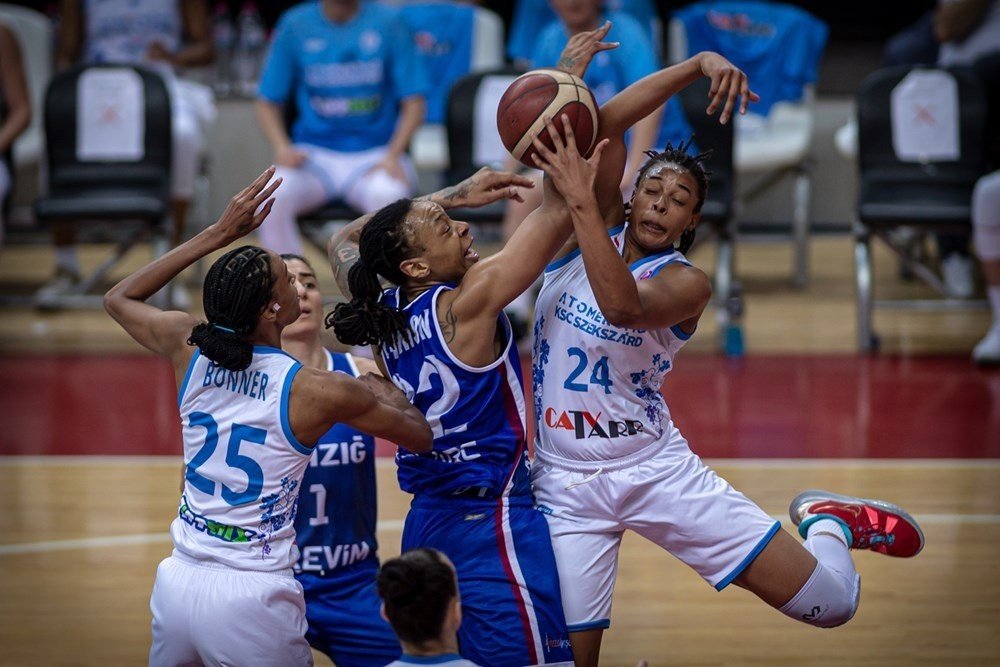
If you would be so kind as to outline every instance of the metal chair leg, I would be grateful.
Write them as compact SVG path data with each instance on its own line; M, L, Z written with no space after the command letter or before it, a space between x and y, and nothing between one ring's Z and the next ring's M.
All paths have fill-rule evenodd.
M809 206L811 190L811 179L807 168L803 167L798 170L795 178L794 191L793 227L794 247L794 284L796 288L803 288L808 281L809 269Z
M714 293L716 304L716 314L719 350L725 354L726 349L727 331L733 323L729 306L733 291L734 250L733 245L732 223L728 220L719 230L717 242L717 251Z
M875 339L873 330L872 315L873 302L872 265L870 249L870 232L857 220L854 224L855 248L857 324L858 350L864 352L872 352L875 348Z

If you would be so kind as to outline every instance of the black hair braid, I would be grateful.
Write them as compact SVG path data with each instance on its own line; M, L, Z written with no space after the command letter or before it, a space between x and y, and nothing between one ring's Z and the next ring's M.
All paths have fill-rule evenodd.
M406 552L400 556L384 562L377 576L377 590L384 603L386 615L394 631L402 641L418 645L440 638L449 604L458 594L453 572L437 550L426 548L418 548Z
M674 164L689 172L696 181L697 193L697 200L694 210L694 214L700 212L707 194L711 173L705 169L703 162L712 154L711 149L697 154L692 154L688 152L693 144L694 135L685 142L682 142L675 148L669 140L662 152L648 150L644 152L650 159L646 161L638 171L634 187L637 189L652 167L657 164ZM683 254L689 250L695 239L696 229L688 229L683 232L679 240L678 251ZM631 207L626 205L626 217L631 214Z
M401 199L376 211L362 229L359 241L359 259L348 272L348 282L352 297L349 302L338 304L326 318L326 326L333 329L337 338L346 345L359 345L382 344L389 341L398 333L405 335L408 330L407 319L402 311L388 306L381 301L382 291L379 276L396 285L402 285L408 280L398 265L412 253L404 222L412 204L411 199Z
M252 362L253 346L247 339L256 327L260 314L270 299L274 283L267 251L248 245L229 251L213 263L206 276L203 289L203 303L208 323L200 323L194 327L187 343L198 347L202 354L223 367L233 371L244 370Z

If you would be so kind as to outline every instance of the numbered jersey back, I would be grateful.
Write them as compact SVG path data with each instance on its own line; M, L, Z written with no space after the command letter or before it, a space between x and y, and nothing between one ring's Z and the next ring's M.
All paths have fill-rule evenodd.
M374 458L375 452L375 438L344 424L336 424L317 440L304 475L295 525L300 558L296 571L312 575L329 576L361 562L377 568L377 543L376 539L377 499ZM328 370L359 376L351 355L327 352Z
M605 321L589 283L579 250L549 265L535 308L535 344L532 373L536 429L536 450L557 460L603 462L631 455L660 438L670 414L659 390L666 375L672 368L674 356L689 337L677 327L660 330L642 330L617 327ZM636 280L645 280L656 276L668 264L688 261L677 251L671 249L634 262L629 269ZM624 236L623 226L609 231L620 252Z
M427 290L403 308L409 319L408 332L382 347L381 353L392 380L426 417L434 432L433 452L419 455L399 450L397 456L400 486L409 493L442 496L459 494L484 498L531 494L525 438L525 404L520 364L506 317L501 314L498 324L506 340L505 350L494 363L482 368L469 367L453 355L442 337L436 315L438 296L453 287L440 285ZM390 306L398 307L400 299L398 288L387 290L383 297Z
M279 349L255 345L252 363L243 371L231 372L195 352L180 391L179 400L186 466L184 492L171 531L176 549L193 558L213 560L238 569L277 570L290 568L298 558L293 522L301 481L311 450L295 440L288 422L288 405L292 382L301 366L296 360Z

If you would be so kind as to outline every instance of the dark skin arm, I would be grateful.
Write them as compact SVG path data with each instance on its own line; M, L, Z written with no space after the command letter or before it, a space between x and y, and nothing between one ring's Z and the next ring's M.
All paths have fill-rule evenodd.
M271 196L280 183L280 179L266 186L274 171L273 167L265 171L249 186L232 198L219 220L188 241L125 278L105 294L104 301L105 309L136 341L148 349L172 360L179 386L194 350L185 343L197 321L193 316L181 311L163 311L145 301L186 268L212 252L222 249L256 229L268 215L273 204Z

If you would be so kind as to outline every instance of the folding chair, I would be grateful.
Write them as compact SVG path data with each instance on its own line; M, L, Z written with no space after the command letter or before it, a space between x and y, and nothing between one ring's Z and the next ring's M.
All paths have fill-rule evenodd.
M496 126L496 115L499 102L508 85L524 71L511 66L468 75L458 80L452 88L448 97L447 122L449 157L449 168L446 173L446 181L451 184L459 182L484 166L501 167L508 155L500 139ZM457 209L449 213L453 218L476 223L499 223L503 218L506 202L501 201L484 207L471 209Z
M88 293L99 285L109 270L140 240L151 236L155 257L165 253L170 245L166 222L169 212L171 161L171 108L167 89L160 75L146 68L120 65L80 65L59 73L52 80L45 95L44 114L49 194L38 199L35 205L36 216L42 221L136 221L140 223L121 240L112 255L78 285L62 295L53 295L38 306L45 308L82 307L101 307L103 297Z
M678 62L699 51L712 50L721 53L749 75L752 88L761 94L761 102L751 108L752 114L735 117L736 131L734 161L736 172L754 177L758 181L740 196L744 204L751 202L789 175L794 179L792 233L795 249L793 276L796 287L804 286L808 279L808 246L811 181L808 158L814 121L813 87L827 36L826 25L804 10L789 5L743 0L725 0L693 4L677 12L668 27L670 62Z
M936 271L891 234L903 225L925 231L968 231L971 221L971 197L976 180L984 173L986 164L987 108L985 87L969 71L958 68L936 69L903 66L879 70L865 80L857 95L857 111L860 184L857 217L854 226L859 350L872 352L880 343L873 330L872 318L874 306L932 310L970 307L970 301L946 298L938 300L874 301L873 278L870 238L879 237L914 274L944 296L947 292ZM953 117L939 104L921 104L918 97L907 100L900 93L920 82L936 91L951 89L956 97ZM915 145L927 155L914 154L907 145ZM905 132L918 132L909 140Z
M743 340L739 322L743 311L742 297L735 276L734 244L736 233L736 220L734 199L735 187L735 175L733 166L734 132L732 123L721 125L716 116L707 116L704 111L710 84L707 79L702 79L684 89L679 96L685 115L694 131L696 145L703 151L712 150L705 162L706 169L711 172L707 196L701 210L701 221L696 243L701 244L714 237L716 241L716 266L714 278L714 296L719 339L719 351L735 355L741 352L734 339Z

